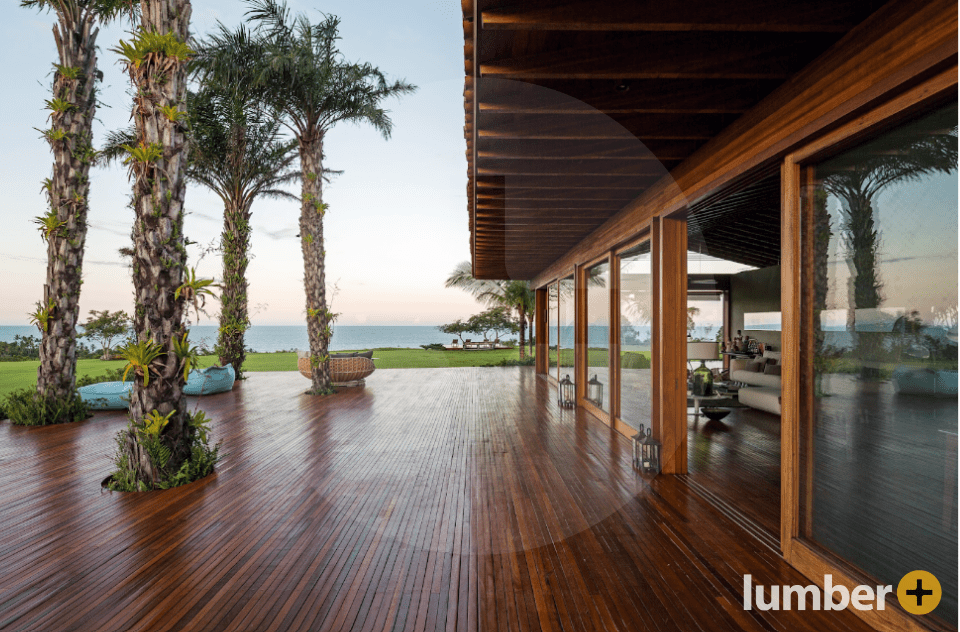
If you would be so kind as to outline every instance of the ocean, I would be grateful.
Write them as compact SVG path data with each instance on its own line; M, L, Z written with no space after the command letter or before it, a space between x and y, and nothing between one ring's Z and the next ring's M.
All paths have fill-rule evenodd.
M435 343L450 343L453 337L440 332L433 326L335 326L330 350L352 350L395 347L402 348L417 348L421 345ZM246 334L246 346L257 352L265 353L288 350L305 349L309 346L306 326L252 326ZM191 341L195 344L202 344L211 349L216 343L217 327L212 325L204 326L191 327ZM11 342L15 335L40 337L36 327L26 326L0 326L0 342Z

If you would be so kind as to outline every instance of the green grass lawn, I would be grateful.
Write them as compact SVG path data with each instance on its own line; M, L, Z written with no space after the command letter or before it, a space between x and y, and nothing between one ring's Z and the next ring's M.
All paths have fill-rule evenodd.
M519 350L447 351L437 351L418 349L375 349L374 355L377 368L382 369L405 368L432 368L494 365L505 359L519 359ZM0 362L0 397L16 389L35 385L38 361ZM297 371L296 353L270 353L266 354L248 354L244 369L251 372L272 371ZM92 375L97 376L125 366L124 361L104 361L94 360L78 360L78 376ZM206 356L201 359L201 367L215 365L216 356Z
M495 365L504 360L519 360L519 349L464 351L441 351L401 348L382 348L374 350L375 364L378 369L461 367ZM0 362L0 398L14 390L35 385L38 361L18 362ZM297 371L297 360L295 352L247 354L244 370L251 372L274 371ZM98 376L125 366L125 361L105 361L90 359L78 361L78 376ZM606 366L607 360L606 350L590 349L591 366ZM634 362L641 354L649 359L649 352L635 353L624 353L624 366L636 367ZM564 349L561 355L563 366L573 366L573 349ZM201 367L213 366L218 358L213 355L201 357ZM556 352L552 351L551 367L556 365Z

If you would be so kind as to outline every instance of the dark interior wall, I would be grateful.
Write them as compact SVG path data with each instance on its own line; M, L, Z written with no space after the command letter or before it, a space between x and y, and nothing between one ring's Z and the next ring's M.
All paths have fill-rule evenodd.
M743 272L730 277L730 295L732 316L731 327L731 338L736 335L736 330L743 330L744 334L773 346L777 351L781 350L781 331L744 330L744 314L752 312L779 312L781 308L780 265Z

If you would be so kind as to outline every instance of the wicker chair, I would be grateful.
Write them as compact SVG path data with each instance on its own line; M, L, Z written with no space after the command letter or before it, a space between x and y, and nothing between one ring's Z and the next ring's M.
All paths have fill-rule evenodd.
M372 359L363 357L349 357L347 358L333 358L329 359L330 364L331 380L334 386L341 386L345 387L360 386L365 385L365 379L375 371L375 366ZM309 356L306 352L298 352L298 370L305 377L312 380L312 369Z

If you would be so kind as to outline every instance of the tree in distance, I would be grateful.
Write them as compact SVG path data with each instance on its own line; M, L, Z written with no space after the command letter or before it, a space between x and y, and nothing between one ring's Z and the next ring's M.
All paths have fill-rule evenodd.
M102 311L90 310L90 316L83 325L84 331L79 337L88 338L99 343L102 349L101 360L110 360L112 356L111 352L113 340L129 333L131 326L130 316L123 311L111 312L107 310Z

